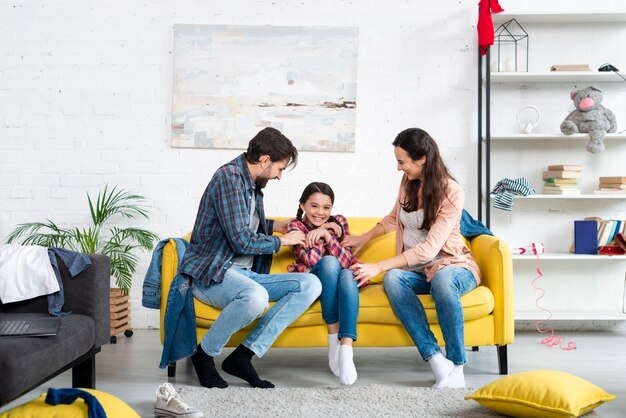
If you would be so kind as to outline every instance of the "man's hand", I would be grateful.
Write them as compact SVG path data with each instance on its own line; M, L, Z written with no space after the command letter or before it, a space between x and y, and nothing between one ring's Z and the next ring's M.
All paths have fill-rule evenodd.
M286 234L288 231L288 226L290 222L293 219L287 219L285 220L274 220L273 227L273 232L277 232L282 234Z
M282 246L299 245L305 245L305 234L301 231L294 230L283 235L279 236Z
M311 231L306 234L305 243L305 248L310 248L314 246L320 239L324 239L328 243L332 237L329 231L322 226L316 229Z
M363 246L368 242L367 238L360 236L352 235L348 235L344 237L342 243L341 241L341 246L345 248L348 247L352 247L352 254L358 255Z

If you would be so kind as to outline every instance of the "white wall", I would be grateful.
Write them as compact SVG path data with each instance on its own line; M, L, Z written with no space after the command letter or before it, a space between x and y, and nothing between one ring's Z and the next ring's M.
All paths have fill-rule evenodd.
M191 229L201 195L215 168L239 154L239 150L172 149L169 145L172 75L172 28L175 23L318 26L355 26L359 28L356 152L349 154L302 152L297 168L266 188L266 209L269 215L292 215L302 188L311 180L331 183L336 192L336 212L351 216L383 216L391 208L399 179L390 142L401 129L418 126L428 130L439 143L447 163L466 191L468 210L476 212L476 148L477 52L476 37L477 1L436 2L355 0L213 1L16 1L0 4L0 171L0 238L2 242L18 223L50 219L64 225L79 225L87 220L85 192L95 195L103 184L118 185L147 196L152 212L151 220L140 224L165 237L182 235ZM158 312L141 308L141 285L150 255L143 253L132 292L132 327L158 326ZM601 2L554 1L550 8L577 7L593 10ZM541 2L501 2L505 9L544 7ZM619 1L602 2L603 8L619 7ZM255 132L241 132L242 138L251 138Z

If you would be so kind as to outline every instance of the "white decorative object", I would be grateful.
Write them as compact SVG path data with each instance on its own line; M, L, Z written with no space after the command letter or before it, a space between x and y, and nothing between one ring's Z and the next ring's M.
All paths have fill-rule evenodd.
M540 123L541 119L541 112L536 106L528 105L523 107L518 111L517 116L517 121L519 128L519 132L523 134L528 134L532 133L533 129ZM535 115L534 120L529 114L528 110L534 111Z

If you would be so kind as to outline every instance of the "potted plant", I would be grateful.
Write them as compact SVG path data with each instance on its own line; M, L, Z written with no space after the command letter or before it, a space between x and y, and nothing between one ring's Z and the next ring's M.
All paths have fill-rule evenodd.
M143 205L145 198L122 189L105 187L99 192L95 203L87 192L87 197L91 218L91 225L84 227L61 227L49 219L44 222L34 222L19 224L7 239L7 244L16 243L24 245L36 245L69 249L78 252L104 254L110 258L112 275L119 290L112 289L111 321L112 343L116 333L128 329L128 303L128 292L132 285L132 277L136 269L139 258L136 254L137 250L152 250L157 239L157 235L143 228L133 227L106 226L113 217L122 217L130 220L138 217L149 218L147 209ZM123 313L114 312L114 299L119 295L123 296L126 306ZM125 328L120 329L113 324L120 323L120 318L125 318ZM132 331L127 330L126 336L132 335Z

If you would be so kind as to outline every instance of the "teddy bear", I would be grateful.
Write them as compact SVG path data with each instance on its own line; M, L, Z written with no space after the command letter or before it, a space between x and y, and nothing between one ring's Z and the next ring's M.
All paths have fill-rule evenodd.
M561 124L560 129L563 134L570 135L577 133L589 133L590 137L586 147L587 151L593 153L597 153L603 151L605 147L603 142L606 132L612 133L617 131L616 117L613 112L600 104L602 100L602 92L597 86L591 86L578 90L574 90L569 94L574 103L576 109L569 114Z

